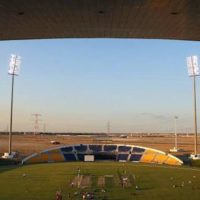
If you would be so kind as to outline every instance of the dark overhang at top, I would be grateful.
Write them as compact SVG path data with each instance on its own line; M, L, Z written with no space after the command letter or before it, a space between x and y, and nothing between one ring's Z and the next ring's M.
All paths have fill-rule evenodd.
M200 40L200 0L0 0L0 40L27 39L61 38L142 38L196 40Z

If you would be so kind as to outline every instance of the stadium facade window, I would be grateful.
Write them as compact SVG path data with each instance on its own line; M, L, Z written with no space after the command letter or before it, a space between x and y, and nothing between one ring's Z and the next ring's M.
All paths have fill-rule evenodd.
M84 161L84 158L85 154L77 154L78 160L80 161Z
M76 158L74 154L64 154L65 160L66 161L76 161Z
M117 145L104 145L104 151L109 151L107 152L111 151L115 151L117 149Z
M137 153L142 153L146 150L144 148L134 147L133 148L132 152Z
M118 154L117 160L121 161L119 160L123 161L121 160L126 161L127 161L128 157L129 154Z
M132 154L130 157L130 161L134 161L132 162L136 161L135 162L141 161L140 160L142 156L143 155L137 154Z
M79 152L85 152L87 150L87 146L85 145L81 145L77 146L74 146L75 150Z
M62 147L61 150L63 153L68 152L72 152L73 148L70 146L68 147Z
M89 149L93 151L94 152L98 152L102 151L102 145L89 145Z
M129 146L119 146L118 148L118 152L127 152L131 150L131 147Z

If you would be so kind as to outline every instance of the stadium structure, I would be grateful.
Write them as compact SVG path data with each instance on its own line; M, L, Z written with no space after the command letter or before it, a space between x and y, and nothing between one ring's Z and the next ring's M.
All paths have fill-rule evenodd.
M135 1L125 0L122 1L118 0L101 1L95 0L60 0L56 1L52 0L43 1L37 0L28 1L24 0L13 0L12 2L6 1L1 1L0 6L0 26L1 30L0 35L0 40L42 39L53 38L135 38L158 39L168 39L189 40L200 41L199 11L200 5L200 1L196 0L191 1L185 0L172 0L174 1L160 0L149 1L141 0L133 0ZM30 157L40 160L39 158L44 154L47 162L49 159L48 154L45 156L45 151ZM113 151L118 160L121 155ZM87 153L91 152L87 144L87 149ZM131 156L129 155L126 160L130 160ZM142 148L145 149L144 154L146 154L147 148ZM154 158L150 161L150 162L154 162ZM139 160L144 158L142 155ZM105 144L102 148L103 152ZM76 159L78 159L77 154Z
M155 149L144 147L132 145L125 145L117 144L119 145L111 144L81 144L77 145L71 145L48 149L43 151L39 153L35 153L22 160L22 164L44 163L61 162L80 161L84 161L85 155L93 155L95 161L101 160L109 160L125 162L129 161L131 162L152 163L156 164L177 165L182 165L183 163L181 160L172 155Z
M36 39L57 38L137 38L160 39L198 40L200 40L199 13L200 2L197 0L151 0L100 0L47 0L43 1L39 0L33 0L29 1L25 0L4 1L6 0L0 2L0 26L1 30L0 35L0 40Z
M142 0L111 0L107 1L91 0L48 0L44 1L38 0L13 0L13 1L0 1L0 40L38 39L57 38L135 38L158 39L171 39L200 41L200 32L199 19L200 1L196 0L191 1L187 0L154 0L150 1ZM109 184L105 184L111 194L113 186L114 192L110 198L100 198L103 199L168 199L199 199L199 182L200 172L196 169L190 170L189 168L184 170L178 167L174 168L167 168L149 167L145 169L143 165L131 165L131 169L127 170L127 173L135 174L137 179L132 185L129 196L126 195L128 188L124 189L119 187L119 179L123 178L116 166L111 162L105 170L105 175L115 174L113 176L116 182L108 181ZM45 150L39 153L35 153L22 160L23 164L84 161L86 155L94 155L95 161L102 160L106 160L173 165L178 166L184 164L181 160L170 154L154 149L134 145L108 144L76 144L74 145L62 146ZM55 193L55 189L60 186L74 194L79 189L70 187L66 182L67 179L71 180L72 176L72 167L71 163L60 166L61 163L56 166L58 170L50 164L40 165L29 165L13 170L2 168L0 176L1 199L50 199ZM98 176L103 176L97 172L102 170L102 166L96 166L97 170L92 172ZM79 177L87 178L87 174L83 174ZM90 172L87 167L86 165L86 170ZM56 176L59 181L55 180ZM145 176L148 172L149 176ZM127 177L131 180L131 176ZM141 177L141 181L137 178Z

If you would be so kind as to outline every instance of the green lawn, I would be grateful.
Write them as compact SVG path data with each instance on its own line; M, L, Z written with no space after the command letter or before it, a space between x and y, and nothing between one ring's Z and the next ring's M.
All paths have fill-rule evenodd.
M200 171L191 168L177 167L168 168L164 166L157 166L128 163L108 162L85 163L81 162L75 162L73 163L64 163L46 164L28 165L21 167L0 167L0 200L55 200L55 191L62 188L63 199L81 199L81 192L85 191L94 192L95 199L99 199L132 200L132 199L159 200L186 200L190 199L195 200L199 200L200 196ZM86 177L90 177L90 186L85 188L71 187L70 184L77 175L77 169L79 166L81 170L80 174ZM121 181L122 177L129 177L129 183L127 187L122 188ZM103 188L97 184L98 178L104 176L105 176L105 185ZM23 174L27 174L24 177Z

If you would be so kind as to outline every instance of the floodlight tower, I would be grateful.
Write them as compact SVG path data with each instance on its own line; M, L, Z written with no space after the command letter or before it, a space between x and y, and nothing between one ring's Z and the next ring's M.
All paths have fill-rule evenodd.
M14 79L15 75L19 75L20 66L21 62L21 57L16 55L12 54L10 60L8 74L12 76L12 81L11 98L11 103L10 118L10 122L9 139L9 156L11 156L12 152L12 132L13 116L13 101L14 85Z
M196 76L199 76L200 74L198 63L198 57L196 56L189 56L191 57L187 57L187 61L188 71L189 76L193 78L193 88L194 104L194 133L195 131L194 138L194 153L193 157L196 158L197 156L197 121L196 104Z

